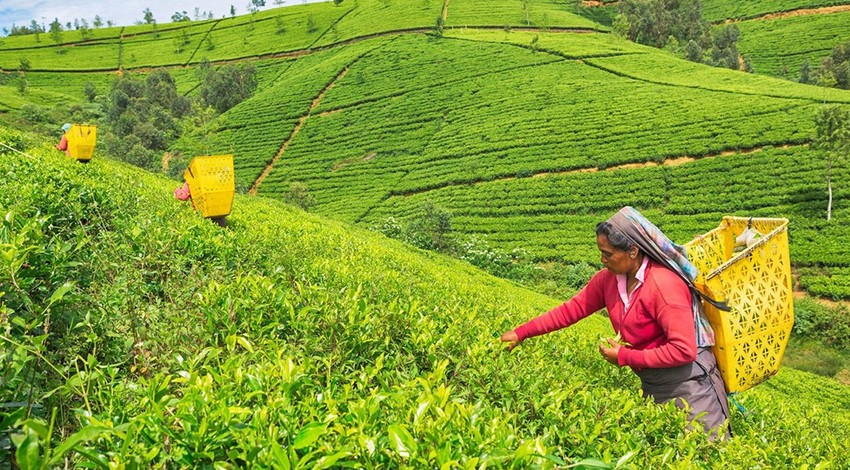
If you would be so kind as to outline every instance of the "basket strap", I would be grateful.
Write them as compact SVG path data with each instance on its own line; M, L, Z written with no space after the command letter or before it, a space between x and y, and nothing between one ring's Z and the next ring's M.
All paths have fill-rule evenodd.
M726 302L719 301L712 298L708 295L704 293L694 286L693 290L700 298L714 306L716 308L722 311L730 311L731 309Z
M727 394L727 397L745 417L749 416L750 412L742 405L737 401L735 397L738 393L729 393L731 394Z

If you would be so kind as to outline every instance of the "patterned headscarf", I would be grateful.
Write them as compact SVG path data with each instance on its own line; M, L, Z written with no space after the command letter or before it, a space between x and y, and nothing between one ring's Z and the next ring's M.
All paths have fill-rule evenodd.
M664 266L677 274L688 286L691 292L692 306L697 338L697 347L714 346L714 332L705 316L700 299L702 298L722 310L728 311L729 307L724 303L716 301L710 298L698 290L693 283L699 273L698 269L688 260L685 247L674 243L659 229L635 209L626 205L607 221L611 226L625 235L637 247L654 261Z

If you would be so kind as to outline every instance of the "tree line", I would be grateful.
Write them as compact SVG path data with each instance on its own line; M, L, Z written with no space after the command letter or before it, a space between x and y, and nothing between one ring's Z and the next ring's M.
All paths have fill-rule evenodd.
M845 43L836 45L829 56L823 59L817 68L813 67L808 58L804 59L800 72L799 78L799 82L804 83L844 89L850 89L850 39ZM788 72L786 68L785 75Z
M80 31L83 39L87 39L93 29L116 26L113 20L105 20L100 15L96 15L91 22L84 18L75 18L71 21L67 21L63 24L57 16L48 26L33 19L28 25L19 25L14 24L9 28L2 28L3 35L12 36L35 35L36 42L41 42L41 34L48 34L57 43L61 42L61 32L66 31ZM193 17L191 17L186 10L175 12L171 17L171 22L183 22L207 20L214 19L215 15L212 11L202 11L199 7L195 7ZM142 13L142 18L134 23L138 25L144 24L156 25L156 21L150 8L145 8ZM251 0L247 7L250 12L255 13L261 7L265 6L265 0ZM229 13L231 17L236 17L236 9L234 5L230 5ZM283 4L279 0L275 4Z
M669 50L675 54L690 61L737 70L753 71L748 59L740 55L737 46L737 42L740 35L739 29L733 24L720 28L715 28L703 17L701 0L620 0L618 12L612 27L615 33L637 43Z
M212 132L216 117L252 95L257 86L256 70L253 65L227 65L216 68L206 61L196 69L201 84L193 98L182 95L177 91L176 83L167 70L162 69L154 71L143 78L124 73L113 84L106 101L103 122L109 131L104 136L103 141L108 153L137 166L155 171L162 169L163 156L176 141L185 134L196 135L201 142Z

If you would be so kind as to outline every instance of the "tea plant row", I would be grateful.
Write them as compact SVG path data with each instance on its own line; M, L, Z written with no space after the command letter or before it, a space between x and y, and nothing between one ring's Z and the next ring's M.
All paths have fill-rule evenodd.
M773 13L779 13L802 9L812 9L847 4L847 0L790 0L779 3L769 0L758 0L747 2L736 2L732 0L722 0L718 1L712 0L703 3L704 16L710 21L717 22L727 19L746 19Z
M738 396L751 415L733 414L734 439L727 443L711 443L700 433L686 432L684 415L672 406L661 407L641 398L636 377L599 359L596 339L611 328L603 316L593 316L565 332L530 341L509 355L495 338L498 333L558 303L444 257L418 252L376 234L260 198L237 197L226 231L200 218L190 206L172 199L173 182L103 158L82 166L53 151L47 142L22 146L31 158L13 154L0 159L2 174L0 240L4 247L1 307L4 330L0 346L4 378L0 391L4 404L34 398L41 406L33 416L6 407L0 412L16 443L29 451L17 453L20 466L35 465L39 455L50 465L117 467L246 466L460 467L503 466L556 468L571 465L661 467L672 462L690 467L722 467L847 465L849 391L832 380L785 369L767 383ZM49 311L51 323L46 336L32 334L44 325ZM2 130L3 142L24 142ZM57 412L52 434L48 421Z
M850 22L850 11L818 15L807 15L776 19L768 21L746 21L738 24L741 34L739 45L741 52L751 58L754 70L759 73L786 77L792 80L799 80L801 68L804 61L808 61L812 70L817 69L823 59L831 55L833 48L850 40L850 32L847 27Z
M594 262L598 256L590 240L595 225L626 204L644 209L675 240L682 243L717 226L723 215L785 217L790 218L791 254L796 266L821 266L835 268L849 265L841 241L850 235L844 224L830 224L825 221L826 195L823 185L824 163L818 154L804 146L791 149L768 149L750 154L721 156L670 167L655 167L588 173L555 174L537 178L521 178L448 187L409 196L392 196L370 212L364 223L376 224L389 217L410 218L426 201L451 212L453 227L463 233L485 236L497 248L508 250L520 247L537 259L576 262ZM830 276L816 270L809 270L800 276L827 295L844 296L843 278ZM850 196L850 187L835 187L835 202ZM850 213L839 201L837 209L843 216ZM850 170L841 167L835 175L847 175ZM835 291L829 291L828 285L835 285Z
M448 14L446 25L455 27L480 26L512 26L547 28L555 26L561 27L576 28L599 29L600 25L576 14L574 7L556 0L543 0L535 2L524 2L520 0L509 0L496 3L467 0L452 0L448 6Z

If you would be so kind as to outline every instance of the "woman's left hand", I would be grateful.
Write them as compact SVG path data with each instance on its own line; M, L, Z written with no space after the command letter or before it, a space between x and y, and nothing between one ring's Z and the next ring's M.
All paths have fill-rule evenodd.
M607 343L611 347L606 347L605 343L600 343L599 348L600 352L607 362L619 366L618 360L618 356L621 345L615 341L611 338L606 338Z

